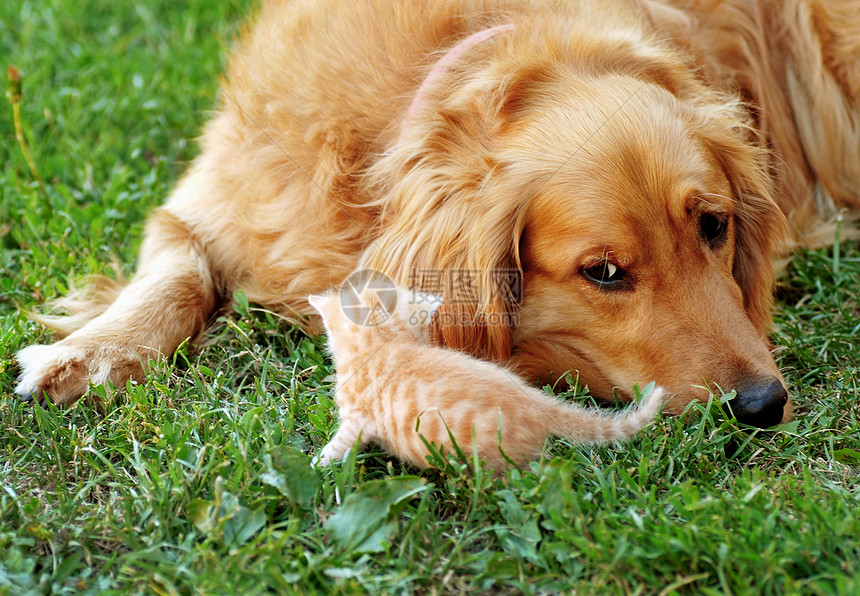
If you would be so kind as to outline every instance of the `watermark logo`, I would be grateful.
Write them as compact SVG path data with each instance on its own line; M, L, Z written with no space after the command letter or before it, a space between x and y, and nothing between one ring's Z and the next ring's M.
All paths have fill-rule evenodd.
M489 271L452 269L416 269L411 271L407 285L412 291L399 291L390 278L378 271L367 269L354 272L345 281L340 297L341 308L346 317L356 325L370 327L381 325L391 318L398 306L407 307L405 313L409 318L409 323L427 322L435 315L442 326L516 326L518 322L518 307L523 297L522 273L517 269L494 269ZM486 292L500 298L507 307L501 312L475 312ZM449 308L437 311L443 301ZM405 304L398 305L398 299Z
M515 268L496 268L485 272L480 270L464 269L413 269L410 273L408 286L436 296L443 296L447 305L476 305L484 294L496 295L513 308L522 302L523 294L523 285L522 272Z
M368 269L356 271L348 277L344 284L340 297L342 311L349 320L360 326L374 326L382 324L390 318L397 305L397 291L395 286L389 278L380 272Z

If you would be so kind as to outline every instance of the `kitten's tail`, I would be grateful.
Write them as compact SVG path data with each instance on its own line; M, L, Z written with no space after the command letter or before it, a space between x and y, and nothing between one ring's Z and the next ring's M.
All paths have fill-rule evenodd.
M558 402L557 415L551 434L579 443L600 443L627 439L652 422L663 404L665 392L661 387L654 387L643 399L639 405L631 406L621 413L608 413L563 402Z

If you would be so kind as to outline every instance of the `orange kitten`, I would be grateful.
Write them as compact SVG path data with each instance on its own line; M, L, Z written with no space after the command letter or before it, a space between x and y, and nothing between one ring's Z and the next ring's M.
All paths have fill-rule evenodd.
M427 345L429 319L441 303L439 298L402 289L366 290L357 295L350 287L344 292L309 297L310 304L322 315L337 373L336 399L341 425L332 440L323 448L316 461L323 465L342 458L360 437L362 446L373 440L397 457L418 467L427 467L428 450L420 436L452 452L451 434L463 451L470 454L470 445L492 468L499 469L508 465L503 453L518 465L539 457L547 436L559 436L580 444L626 439L651 422L661 406L663 390L655 387L639 406L618 414L589 409L559 400L530 385L501 366L453 350Z

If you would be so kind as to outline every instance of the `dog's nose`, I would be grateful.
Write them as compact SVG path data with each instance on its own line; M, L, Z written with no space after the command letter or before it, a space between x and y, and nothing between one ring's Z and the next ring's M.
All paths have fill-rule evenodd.
M750 425L765 428L780 423L783 417L783 409L788 399L788 393L780 380L772 376L751 378L740 382L736 388L736 397L730 403L733 411L738 421Z

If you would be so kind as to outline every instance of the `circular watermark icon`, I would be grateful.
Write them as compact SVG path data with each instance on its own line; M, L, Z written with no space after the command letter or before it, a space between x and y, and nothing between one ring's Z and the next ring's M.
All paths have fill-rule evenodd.
M362 326L374 326L382 324L390 318L396 308L398 295L395 285L389 278L380 272L373 270L367 269L354 272L345 281L340 296L341 308L346 317L355 324Z

